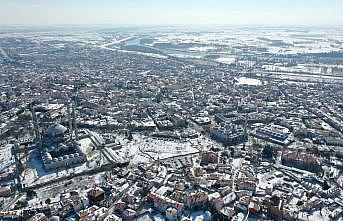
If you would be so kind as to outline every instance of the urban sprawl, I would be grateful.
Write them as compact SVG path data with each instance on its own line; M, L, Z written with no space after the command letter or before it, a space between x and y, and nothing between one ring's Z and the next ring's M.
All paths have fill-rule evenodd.
M0 220L23 220L34 221L57 220L101 220L110 221L133 220L151 221L174 220L190 221L231 220L343 220L343 37L343 31L327 29L229 28L221 30L187 30L179 28L149 28L135 29L94 28L84 29L76 28L37 29L3 28L0 32Z

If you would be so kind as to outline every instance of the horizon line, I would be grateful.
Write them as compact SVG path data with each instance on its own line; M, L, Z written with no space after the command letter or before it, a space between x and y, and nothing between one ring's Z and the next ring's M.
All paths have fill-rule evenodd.
M122 28L145 28L164 27L168 28L169 27L186 27L190 26L198 28L201 27L207 28L224 27L255 27L260 28L258 27L273 28L325 28L323 29L332 28L343 28L343 24L279 24L281 25L275 24L221 24L217 23L209 24L191 24L193 23L185 24L131 24L99 23L88 24L76 23L75 24L69 23L64 23L66 24L60 23L61 24L55 23L57 24L0 24L0 27L15 28L41 28L72 27L98 27L103 26L101 27Z

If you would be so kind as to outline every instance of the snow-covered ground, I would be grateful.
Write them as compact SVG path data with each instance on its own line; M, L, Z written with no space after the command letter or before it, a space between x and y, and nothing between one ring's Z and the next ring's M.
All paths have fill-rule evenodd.
M209 212L199 211L195 211L191 213L191 217L192 221L210 221L214 219L211 218L211 214Z
M216 48L211 46L206 46L202 47L193 47L189 48L189 51L196 52L207 52L213 50L217 49Z
M37 192L37 198L34 199L39 199L41 200L39 201L35 200L31 200L29 201L29 205L34 206L38 204L42 201L44 202L46 199L50 199L53 202L58 202L62 194L68 193L71 191L78 191L79 193L86 194L89 189L89 187L93 186L94 184L98 185L102 183L104 179L104 173L100 173L98 174L89 176L77 177L76 177L72 179L66 183L65 181L61 182L58 182L51 185L40 188Z
M23 184L30 185L37 184L42 182L46 182L46 181L73 173L79 173L83 171L98 167L98 163L103 164L103 159L99 150L94 149L90 138L85 138L78 141L81 151L86 154L87 160L88 162L82 164L78 164L71 168L65 168L63 167L55 170L49 171L45 171L38 152L37 150L31 151L29 157L28 162L28 166L21 175Z
M237 82L238 80L237 85L260 85L263 83L260 80L251 78L243 77L239 77L241 78L236 78Z
M87 155L87 160L91 155L92 157L93 147L91 144L92 143L90 138L84 138L86 139L82 139L77 142L81 145L80 146L81 151Z
M298 219L303 220L315 221L319 220L324 221L329 221L331 220L329 216L329 212L324 209L321 211L316 211L311 214L305 213L300 212L298 218Z
M233 57L221 57L214 60L218 62L220 63L229 64L235 63L234 62L237 60Z
M0 172L12 166L14 166L14 158L12 156L11 150L12 146L11 144L7 144L3 146L0 146L0 153L1 151L0 158Z
M197 43L200 45L188 48L189 51L206 52L217 48L212 45L241 46L247 45L259 48L266 48L268 52L275 54L323 53L328 52L339 51L343 49L341 44L339 42L343 37L343 33L336 30L312 30L305 33L301 30L277 29L256 29L222 28L221 29L210 31L197 32L197 34L184 32L162 33L154 37L153 45L157 43L188 44Z
M124 147L119 151L113 151L120 155L127 154L127 157L131 157L131 163L135 164L136 163L146 162L159 159L157 158L163 159L175 156L180 155L199 152L199 147L203 147L205 150L209 148L215 144L210 140L204 137L200 137L195 139L183 140L173 140L161 139L149 137L139 134L134 134L132 142L128 140L122 136L117 136L117 142L120 142Z

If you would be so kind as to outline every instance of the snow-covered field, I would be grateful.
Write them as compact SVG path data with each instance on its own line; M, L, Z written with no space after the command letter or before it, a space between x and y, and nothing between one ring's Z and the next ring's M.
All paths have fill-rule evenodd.
M294 30L284 29L273 29L263 28L250 30L248 29L230 28L224 27L220 29L211 31L196 32L197 34L185 32L177 32L162 34L155 36L153 44L160 43L185 44L190 43L196 43L202 46L193 46L188 49L190 51L205 52L216 49L218 49L212 45L241 46L247 45L262 48L266 48L268 52L275 54L291 54L314 53L323 53L343 50L342 44L338 43L343 39L343 33L336 30L311 30L307 32L303 32L303 30L293 29Z
M234 63L236 59L233 57L221 57L217 59L214 60L220 63L229 64L230 64Z
M12 146L11 144L7 144L3 146L0 146L0 153L1 151L0 158L0 172L14 165L14 158L12 157L11 150Z
M260 85L263 83L260 80L251 78L243 77L239 77L241 78L236 78L237 82L238 80L237 85Z
M132 157L131 163L135 163L148 162L153 160L157 160L158 158L163 159L175 156L180 155L199 152L199 146L205 149L208 149L215 144L212 141L204 137L200 137L195 139L185 140L173 140L161 139L149 137L139 134L134 134L133 137L134 138L131 142L121 136L117 136L117 141L121 143L125 147L119 151L122 153L128 153L128 157Z

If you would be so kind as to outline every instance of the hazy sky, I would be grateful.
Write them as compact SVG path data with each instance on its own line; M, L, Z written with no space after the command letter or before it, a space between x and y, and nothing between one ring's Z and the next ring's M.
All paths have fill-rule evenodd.
M125 25L145 25L200 24L207 25L211 24L226 25L326 25L343 25L343 0L168 0L53 0L0 0L0 25L50 25L73 24L102 24Z

